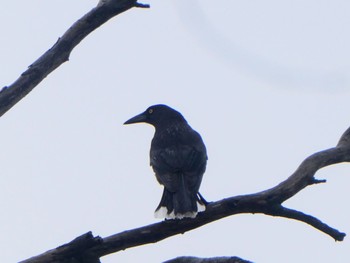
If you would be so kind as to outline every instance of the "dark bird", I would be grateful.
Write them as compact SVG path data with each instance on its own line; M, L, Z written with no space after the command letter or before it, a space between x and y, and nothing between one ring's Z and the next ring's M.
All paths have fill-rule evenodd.
M206 201L199 193L201 181L206 168L207 158L206 148L200 135L194 130L189 125L181 113L165 105L160 105L151 106L144 112L128 120L124 124L142 123L147 123L155 126L155 133L151 143L150 156L150 163L160 184L164 186L163 194L160 202L155 212L155 217L171 219L176 218L180 219L186 217L196 218L197 213L205 210Z

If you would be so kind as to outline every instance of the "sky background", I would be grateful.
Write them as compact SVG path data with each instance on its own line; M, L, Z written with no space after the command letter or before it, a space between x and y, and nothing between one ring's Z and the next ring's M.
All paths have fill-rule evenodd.
M1 262L17 262L42 253L63 244L88 231L103 237L159 221L152 216L162 192L149 165L149 147L154 132L152 126L142 125L122 126L124 121L157 103L165 103L182 112L192 127L202 135L207 147L209 159L200 192L209 200L218 200L232 196L257 192L274 186L288 177L307 156L335 145L343 132L350 126L350 70L349 1L298 1L266 1L150 0L151 9L132 9L113 19L91 34L72 52L70 60L51 74L25 98L1 118L0 230ZM350 239L339 242L303 223L287 219L248 214L230 217L157 243L131 249L101 258L103 262L160 262L179 256L189 255L201 257L236 256L259 263L298 262L350 262ZM33 62L56 42L73 23L96 5L94 1L31 0L31 1L3 1L1 11L0 86L10 85ZM285 203L289 207L315 216L333 227L350 234L350 210L349 206L350 164L342 164L323 169L316 174L318 179L328 179L326 184L308 187Z

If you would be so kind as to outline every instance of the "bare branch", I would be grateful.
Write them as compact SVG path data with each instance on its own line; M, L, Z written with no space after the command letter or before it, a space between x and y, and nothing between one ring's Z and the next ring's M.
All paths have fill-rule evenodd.
M100 1L97 7L94 8L71 26L57 42L28 68L14 83L3 88L0 93L0 117L4 114L12 107L23 98L34 88L48 75L63 63L69 60L70 53L85 37L110 19L119 14L128 10L133 7L149 8L149 5L141 4L134 0L108 0L106 1Z
M237 214L246 213L259 213L274 216L283 217L300 221L310 225L333 238L337 241L343 241L345 234L331 227L314 217L292 209L286 208L281 205L284 201L290 198L307 186L317 183L324 182L324 180L318 180L314 178L315 173L320 169L327 166L339 163L350 161L350 148L348 145L340 144L333 148L316 153L306 158L292 175L287 179L273 188L253 194L232 197L215 202L209 203L205 212L199 213L197 217L193 219L187 218L180 220L168 220L139 228L126 231L102 239L79 254L80 257L92 258L96 259L108 254L113 253L133 247L157 242L169 237L186 232L222 218ZM29 261L25 263L38 262L42 261Z
M320 181L314 178L315 173L320 169L330 165L345 162L350 162L350 147L346 146L338 146L314 154L305 159L293 174L289 178L278 185L268 190L255 194L257 199L264 198L269 203L275 203L280 204L296 194L307 186L314 184L318 182L324 182L324 180Z
M339 241L344 240L345 234L329 226L313 216L291 209L282 206L283 202L292 197L307 186L325 182L314 177L318 170L330 165L350 161L350 127L342 136L337 146L314 154L305 159L291 176L273 188L253 194L237 196L209 203L205 212L199 214L195 219L169 220L127 231L104 238L94 237L90 232L77 238L69 243L23 262L27 263L56 262L80 262L97 263L102 256L136 246L157 242L174 235L183 233L228 216L244 213L257 213L288 218L304 222ZM113 17L133 7L148 8L148 5L138 3L134 0L101 0L97 6L71 26L55 44L37 60L11 85L3 88L0 94L0 117L4 114L25 96L49 74L62 64L68 60L71 52L86 36Z
M177 257L177 258L169 260L163 263L251 263L250 261L244 260L240 258L236 257L221 257L207 258L187 257Z
M343 134L340 139L337 145L337 147L349 147L350 145L350 126Z
M150 5L148 4L144 4L136 2L134 6L134 7L143 8L150 8Z
M343 240L346 235L345 233L340 232L337 230L329 226L318 219L310 215L308 215L296 210L286 208L282 206L278 206L274 210L270 209L264 213L268 215L283 217L297 220L308 224L319 230L332 237L337 241L343 241Z
M55 249L46 252L38 256L25 260L19 263L43 263L47 262L54 263L71 263L76 262L76 263L80 262L89 263L98 263L100 262L99 258L94 257L90 255L85 257L85 251L91 247L98 244L102 242L102 239L98 237L93 237L92 232L87 233L82 235L70 242Z

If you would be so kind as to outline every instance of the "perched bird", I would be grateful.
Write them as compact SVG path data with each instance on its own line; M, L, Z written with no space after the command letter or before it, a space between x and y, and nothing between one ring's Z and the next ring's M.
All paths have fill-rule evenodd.
M142 123L147 123L155 126L155 133L151 143L150 156L150 163L160 184L164 186L163 194L160 202L155 212L155 217L169 219L189 217L194 218L198 212L204 211L207 203L199 193L200 184L206 168L207 158L206 148L200 135L190 127L184 117L177 111L165 105L160 104L158 105L150 106L146 111L128 120L124 124Z

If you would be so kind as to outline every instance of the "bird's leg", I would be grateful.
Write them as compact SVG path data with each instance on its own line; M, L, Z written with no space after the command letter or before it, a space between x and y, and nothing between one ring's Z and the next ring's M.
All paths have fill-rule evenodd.
M206 201L206 200L199 192L197 193L201 202L206 206L211 202Z

